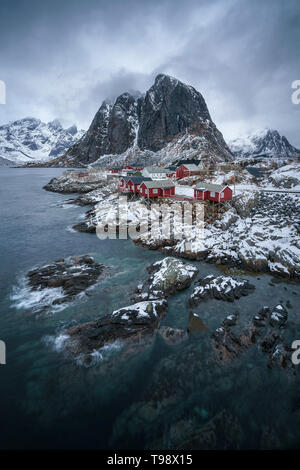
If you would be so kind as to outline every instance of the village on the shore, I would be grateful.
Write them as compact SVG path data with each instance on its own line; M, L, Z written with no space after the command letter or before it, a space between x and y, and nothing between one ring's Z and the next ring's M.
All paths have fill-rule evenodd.
M202 201L206 200L217 203L222 203L232 200L233 192L231 187L227 184L219 184L209 183L202 181L193 184L193 177L200 177L208 174L209 170L205 169L201 162L189 160L181 160L175 165L167 167L156 165L143 167L127 165L121 168L109 168L105 171L92 168L84 170L72 170L68 171L68 176L73 178L79 182L85 183L90 182L96 182L99 176L99 179L108 178L118 178L118 192L123 193L132 194L150 199L159 197L191 202ZM229 169L235 170L235 165L227 165ZM221 170L225 168L220 165Z

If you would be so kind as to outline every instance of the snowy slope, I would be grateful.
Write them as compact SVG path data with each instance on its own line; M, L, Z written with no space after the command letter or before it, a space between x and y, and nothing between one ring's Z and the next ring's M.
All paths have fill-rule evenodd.
M58 120L46 123L34 118L29 117L0 126L0 156L15 163L25 163L35 161L46 161L61 155L69 148L80 139L85 131L78 131L77 127L73 126L65 130Z
M300 163L294 163L296 164L285 165L274 171L272 173L269 177L269 180L275 187L287 189L300 190Z
M235 156L239 158L245 158L261 156L265 156L277 158L296 158L300 153L300 151L291 145L285 137L280 135L277 130L263 129L262 130L258 130L250 134L233 139L228 142L228 146Z

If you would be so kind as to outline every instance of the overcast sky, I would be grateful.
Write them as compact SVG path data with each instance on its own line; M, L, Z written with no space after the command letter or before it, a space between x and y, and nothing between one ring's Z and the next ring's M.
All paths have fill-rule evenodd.
M7 83L7 105L0 105L0 124L30 115L48 121L58 117L66 126L75 123L86 130L103 99L131 90L144 91L151 86L157 73L167 73L193 86L203 94L209 108L212 118L227 139L252 129L268 127L278 130L300 149L300 105L291 104L292 82L300 79L300 0L295 0L89 0L0 0L0 79Z

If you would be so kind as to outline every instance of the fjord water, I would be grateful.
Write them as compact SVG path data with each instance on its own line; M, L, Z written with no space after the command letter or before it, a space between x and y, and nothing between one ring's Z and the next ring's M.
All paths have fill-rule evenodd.
M1 261L0 270L0 337L7 345L7 364L0 366L0 448L167 448L179 442L184 442L192 427L195 431L224 410L229 410L238 418L242 431L237 430L232 439L232 446L259 448L262 444L260 436L265 435L266 447L298 447L300 414L299 382L288 382L283 371L266 369L266 359L261 353L249 352L231 368L211 370L207 358L207 334L196 337L176 347L166 345L161 338L156 338L151 347L131 358L120 360L122 350L117 347L102 352L91 367L86 367L66 354L55 339L69 326L96 318L131 303L130 297L137 284L147 276L146 266L164 256L158 252L145 250L135 246L130 240L112 240L100 241L94 234L76 233L70 229L87 210L67 202L73 196L47 192L41 188L53 177L61 175L62 169L12 169L2 168L0 172L0 215L1 219L0 244ZM110 268L108 277L101 281L86 295L62 309L40 316L36 316L35 307L38 299L30 296L24 284L24 274L34 267L65 257L89 253ZM231 304L210 300L195 309L212 332L227 315L238 310L243 318L250 318L264 305L290 302L289 319L294 325L294 332L299 331L297 303L300 292L298 283L282 282L270 286L271 275L244 276L257 286L254 293ZM162 323L173 327L186 328L188 321L187 299L192 289L173 295L169 302L169 311ZM216 266L196 262L200 275L221 273ZM173 398L169 401L165 399L168 394Z

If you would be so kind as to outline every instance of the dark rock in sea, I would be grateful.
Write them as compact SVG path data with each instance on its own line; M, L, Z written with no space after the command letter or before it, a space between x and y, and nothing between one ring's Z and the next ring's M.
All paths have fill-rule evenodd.
M274 327L281 328L286 326L287 321L288 317L288 313L286 309L280 304L273 309L273 310L270 316L270 325Z
M267 307L264 307L253 317L252 322L254 326L254 327L261 328L265 327L267 322L267 319L269 315L270 311L269 307L265 306Z
M198 270L195 266L185 263L178 259L171 257L165 257L162 261L158 261L149 266L147 269L150 274L150 276L144 284L138 286L135 298L138 300L155 299L168 297L176 292L184 289L188 287L198 272Z
M90 354L100 349L105 345L109 345L115 342L142 344L148 339L152 337L154 333L159 327L161 320L167 309L167 302L163 300L151 301L140 302L120 309L115 311L111 314L97 320L70 328L66 333L69 337L66 346L71 353L77 355L82 354L86 355L87 362L91 359Z
M286 311L282 305L278 305L272 309L267 306L262 307L257 314L253 317L250 325L238 325L238 314L231 315L225 319L212 335L212 343L219 361L227 363L238 357L238 356L249 348L256 347L258 350L267 355L268 360L266 364L269 368L277 366L288 369L294 373L294 367L291 361L291 355L292 351L290 347L284 344L284 327L286 327L288 315Z
M209 275L202 279L197 282L198 285L195 287L193 292L189 300L189 304L193 306L197 305L200 301L206 299L211 298L233 302L235 299L239 299L242 296L246 296L252 292L256 288L246 280L240 280L240 281L228 276L227 277L223 276L215 277L213 275Z
M190 312L189 319L188 332L190 333L194 333L206 331L208 330L208 328L197 314Z
M231 361L238 356L247 348L248 344L248 340L245 341L244 335L239 335L231 330L228 326L220 326L212 335L212 342L215 349L218 360L222 362L226 362Z
M223 321L222 326L227 327L231 327L236 325L239 317L239 313L238 312L234 312L236 313L227 316Z
M99 277L105 271L105 266L96 262L92 256L86 255L70 257L65 259L58 260L52 263L33 270L27 273L28 283L32 291L53 288L61 288L62 295L51 303L54 304L58 304L70 301L77 295L93 285L98 281Z

